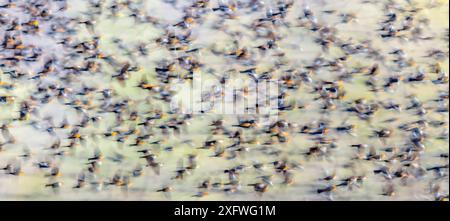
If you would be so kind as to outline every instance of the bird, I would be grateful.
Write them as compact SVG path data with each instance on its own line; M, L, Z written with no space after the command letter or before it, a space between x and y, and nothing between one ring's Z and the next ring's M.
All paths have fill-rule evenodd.
M387 185L383 187L383 193L381 195L389 197L392 197L396 195L396 193L395 186L391 183L387 183L389 184L385 184Z
M321 194L322 193L330 193L336 191L337 188L336 185L333 185L329 186L325 188L321 189L317 189L317 193Z
M75 186L72 187L75 189L79 189L84 187L86 183L86 178L84 173L83 172L79 173L79 174L77 178L77 181Z
M261 196L263 196L261 195L269 190L268 184L262 183L255 183L253 184L248 184L249 186L253 186L254 191L258 193Z
M8 186L19 186L25 182L36 183L46 188L6 188L0 195L0 199L52 199L53 195L47 193L51 188L60 200L74 200L90 198L116 200L143 200L147 198L169 200L199 199L244 200L251 194L273 200L418 200L448 201L448 193L444 187L448 182L448 108L448 25L438 19L445 16L447 3L415 4L411 1L355 1L343 8L335 1L312 2L287 0L267 1L252 0L226 1L195 0L191 1L155 0L149 5L144 1L88 1L81 7L78 1L5 1L0 4L0 143L1 180ZM415 188L428 182L431 188ZM373 16L367 21L365 12ZM69 180L71 186L62 185Z
M156 190L156 192L160 192L164 193L164 195L168 198L170 198L170 191L171 193L174 189L172 187L168 186L165 186L160 189Z
M148 155L141 156L140 158L144 158L147 162L147 167L151 167L156 174L159 175L160 173L160 169L161 165L160 163L156 161L156 155L152 154L148 154Z

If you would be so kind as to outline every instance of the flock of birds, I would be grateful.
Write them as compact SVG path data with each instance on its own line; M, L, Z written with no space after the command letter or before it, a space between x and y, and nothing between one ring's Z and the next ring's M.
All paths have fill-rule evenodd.
M86 193L94 195L120 189L116 200L135 192L144 200L156 199L145 195L151 193L169 199L206 199L212 195L233 199L302 199L351 199L353 194L363 199L413 199L411 192L421 192L420 199L448 201L448 45L449 29L432 29L435 20L425 11L448 6L438 1L388 0L380 1L360 0L348 1L380 12L381 16L362 31L342 31L358 25L364 18L364 14L342 8L327 8L327 1L267 0L162 0L156 1L108 0L91 0L81 3L65 0L0 1L0 171L0 199L17 199L31 188L19 185L20 180L30 177L27 182L39 183L31 192L71 199ZM276 101L277 120L256 114L228 115L213 114L211 109L202 110L201 114L180 113L168 108L175 93L172 85L192 82L195 74L216 78L224 88L231 79L249 78L259 82L275 82L279 88L277 95L267 99ZM134 26L147 28L157 35L153 38L141 37L139 41L104 36L124 19ZM212 87L201 94L204 101L224 96L217 87ZM236 99L244 99L254 88L242 84ZM165 8L153 13L146 8L164 4ZM309 47L318 54L308 53Z

